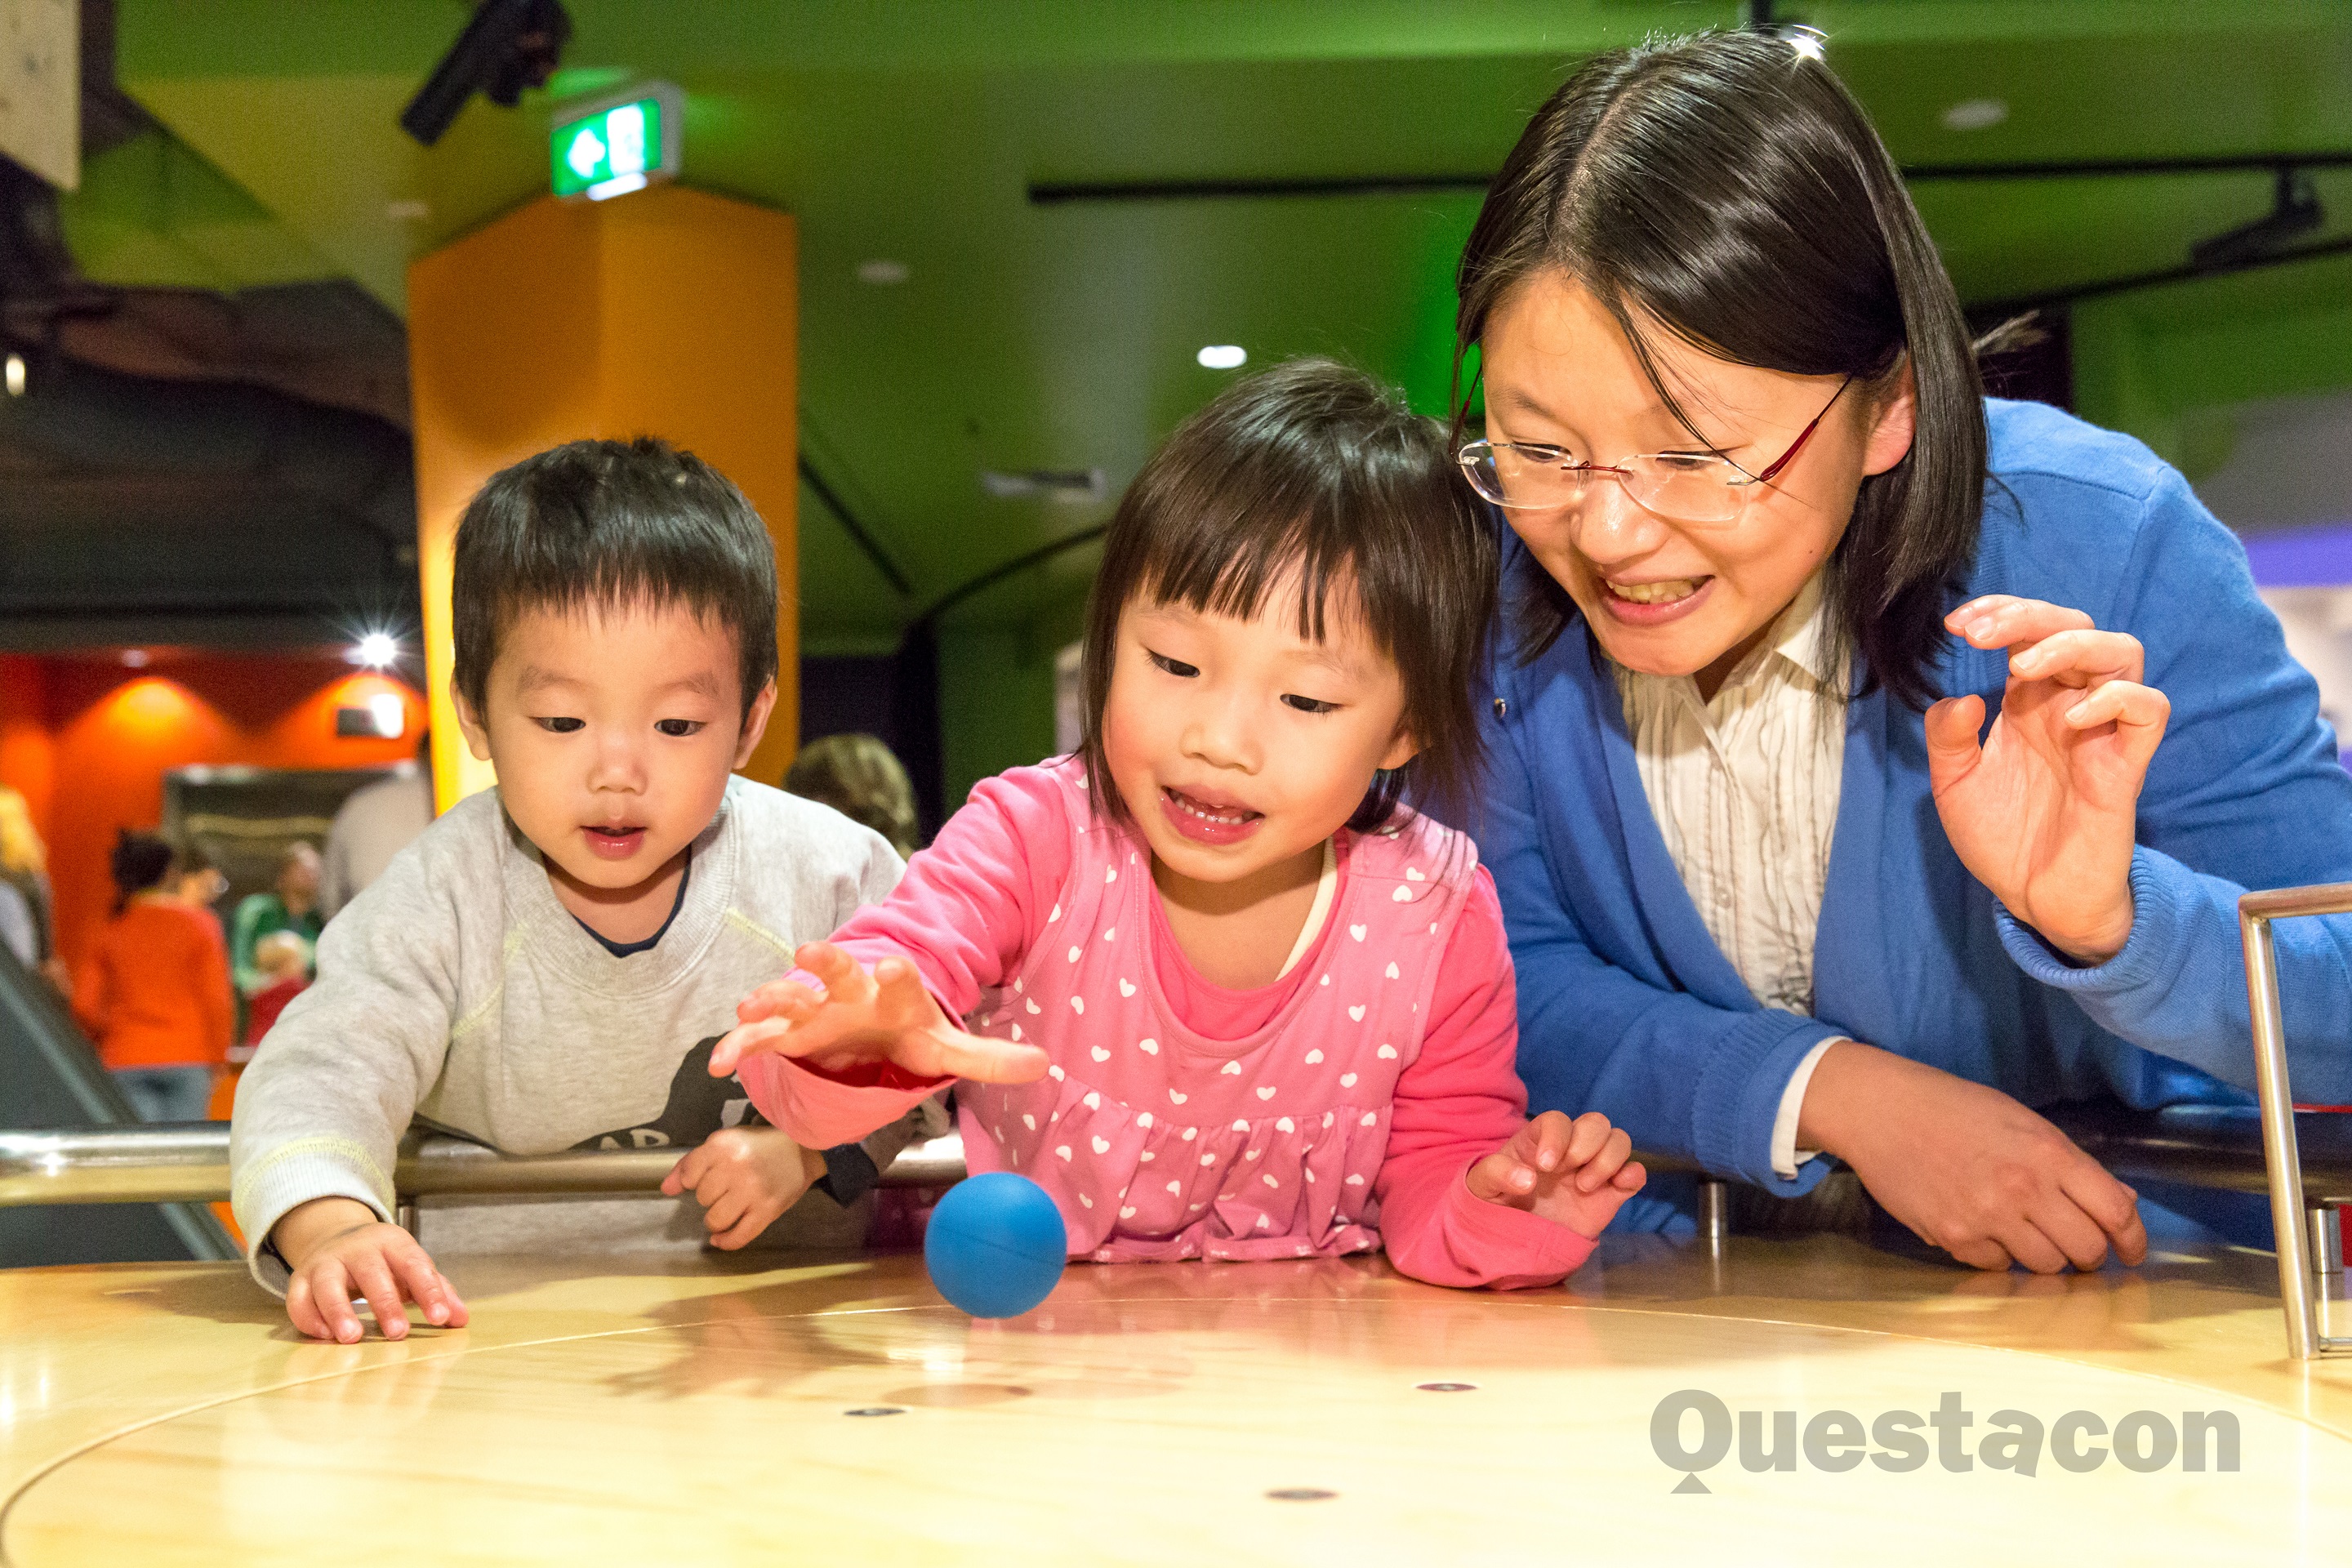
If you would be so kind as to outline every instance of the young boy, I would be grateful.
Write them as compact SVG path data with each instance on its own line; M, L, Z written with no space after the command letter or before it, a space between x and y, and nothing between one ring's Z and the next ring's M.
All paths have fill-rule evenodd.
M898 882L901 861L879 836L820 805L730 775L755 748L776 697L775 559L762 522L731 483L692 456L644 438L632 443L579 441L523 461L489 479L463 516L455 546L453 693L467 745L497 765L499 787L462 801L408 847L324 930L313 984L290 1002L244 1078L232 1126L233 1201L258 1281L285 1294L289 1319L306 1334L352 1342L362 1334L352 1299L362 1297L388 1339L405 1335L407 1300L435 1324L462 1325L467 1312L431 1255L699 1245L858 1245L870 1205L858 1200L907 1137L898 1127L835 1152L804 1150L751 1113L741 1089L708 1074L709 1053L745 992L788 971L796 944L824 936ZM687 1151L662 1190L702 1204L643 1199L425 1200L415 1237L391 1222L395 1145L414 1119L518 1155L584 1148L675 1147Z

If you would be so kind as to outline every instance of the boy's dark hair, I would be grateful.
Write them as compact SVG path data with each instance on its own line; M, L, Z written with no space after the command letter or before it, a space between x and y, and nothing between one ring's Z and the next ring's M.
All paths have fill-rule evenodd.
M1421 749L1406 767L1381 774L1348 825L1361 832L1387 822L1409 785L1416 802L1446 812L1463 807L1483 755L1471 695L1495 602L1495 538L1452 460L1444 426L1412 412L1399 395L1342 364L1313 358L1287 363L1240 381L1183 423L1143 467L1114 514L1089 604L1084 647L1084 757L1095 803L1116 822L1132 821L1107 767L1102 730L1122 611L1139 596L1218 615L1249 618L1286 574L1298 573L1300 636L1323 638L1331 592L1351 588L1369 636L1399 669L1404 690L1403 725Z
M1931 701L1950 584L1976 550L1987 476L1987 427L1976 354L1956 294L1894 163L1860 105L1823 61L1773 35L1743 31L1659 39L1591 58L1537 112L1490 187L1459 265L1456 377L1499 302L1526 279L1556 268L1576 279L1617 319L1668 409L1690 423L1653 362L1643 323L1649 319L1702 351L1744 364L1807 375L1853 377L1858 390L1882 395L1907 362L1916 384L1916 433L1907 455L1885 473L1866 477L1824 579L1831 626L1840 650L1860 654L1864 679L1916 708ZM1512 604L1520 654L1532 658L1562 634L1577 614L1566 593L1529 555Z
M759 515L733 483L700 459L657 438L642 436L634 441L581 440L549 449L498 472L475 495L461 520L455 540L452 595L455 681L478 713L485 713L487 679L505 629L525 611L616 607L642 598L661 605L682 603L699 617L733 632L738 643L744 713L777 671L777 578L773 544Z

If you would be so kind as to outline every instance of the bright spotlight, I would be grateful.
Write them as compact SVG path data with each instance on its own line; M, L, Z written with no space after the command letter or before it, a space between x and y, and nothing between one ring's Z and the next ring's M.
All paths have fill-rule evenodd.
M23 396L26 390L28 382L27 363L22 354L11 352L5 356L5 385L6 395L13 397Z
M1217 370L1237 369L1247 362L1247 352L1243 346L1229 344L1213 344L1201 348L1196 356L1197 363L1203 367Z
M400 652L397 641L388 633L372 632L362 637L349 654L352 662L372 668L382 669L396 661Z

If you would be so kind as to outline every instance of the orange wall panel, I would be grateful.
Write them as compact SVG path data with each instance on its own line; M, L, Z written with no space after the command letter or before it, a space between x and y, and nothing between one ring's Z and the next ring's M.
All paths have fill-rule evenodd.
M38 680L22 677L0 660L0 779L16 784L11 758L43 757L53 779L46 816L35 814L48 843L60 950L71 960L106 916L113 895L108 857L120 829L153 829L161 818L163 774L172 768L201 763L289 768L341 768L386 765L410 757L429 713L422 693L394 678L353 669L338 657L326 653L291 656L159 655L147 668L133 671L109 658L29 659ZM401 696L407 719L403 739L336 735L335 710L387 691ZM37 688L38 711L22 711L16 695Z

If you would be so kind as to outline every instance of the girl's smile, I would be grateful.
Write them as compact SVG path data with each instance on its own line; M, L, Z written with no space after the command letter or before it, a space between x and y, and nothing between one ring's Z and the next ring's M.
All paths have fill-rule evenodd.
M1195 795L1163 785L1160 794L1160 807L1167 820L1183 836L1201 844L1223 846L1240 843L1255 831L1265 814L1237 804L1223 801L1213 795Z

